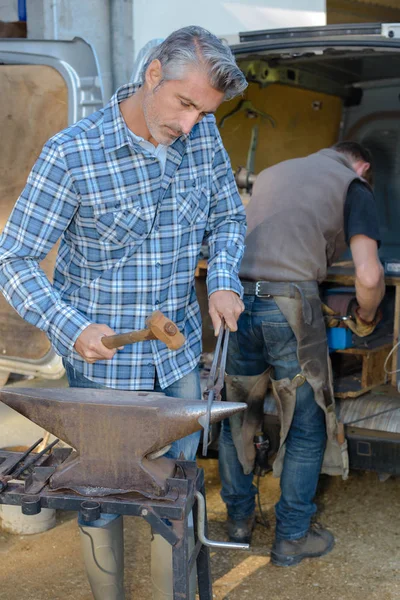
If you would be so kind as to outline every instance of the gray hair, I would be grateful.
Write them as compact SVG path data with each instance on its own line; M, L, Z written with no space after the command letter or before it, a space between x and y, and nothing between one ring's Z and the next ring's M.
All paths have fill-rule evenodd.
M237 65L234 57L229 47L206 29L196 26L188 26L175 31L168 36L162 43L153 49L145 63L141 73L141 81L144 81L146 72L151 62L156 59L160 61L162 67L163 81L181 79L188 66L206 69L210 84L215 89L224 93L224 99L229 100L242 93L248 85L244 75Z

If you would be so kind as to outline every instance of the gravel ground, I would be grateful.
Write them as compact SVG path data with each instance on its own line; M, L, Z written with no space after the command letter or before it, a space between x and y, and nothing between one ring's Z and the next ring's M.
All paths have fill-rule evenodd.
M261 480L260 489L261 506L271 525L269 529L259 524L255 530L251 552L217 550L212 552L213 593L216 600L379 600L400 600L400 479L392 478L381 484L375 474L352 472L346 483L337 478L325 479L318 500L320 510L319 521L332 530L336 538L336 545L331 553L321 559L304 561L296 567L283 569L269 564L269 549L272 543L274 523L273 506L279 495L279 482L269 475ZM72 513L58 513L58 523L55 528L42 534L27 536L16 536L0 532L0 600L88 600L92 598L80 557L79 539L75 517ZM127 600L151 600L149 566L150 534L148 525L139 519L125 518L126 582ZM200 461L206 472L208 513L210 525L209 538L219 540L226 539L224 506L219 497L219 482L216 459Z

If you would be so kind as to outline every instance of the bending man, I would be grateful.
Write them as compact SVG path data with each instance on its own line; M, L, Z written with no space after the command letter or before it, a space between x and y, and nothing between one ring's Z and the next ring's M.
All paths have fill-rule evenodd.
M198 369L202 334L200 314L194 287L194 275L203 238L208 240L210 259L208 277L209 311L217 334L223 317L232 331L243 308L238 270L243 251L245 216L226 151L223 147L213 114L222 102L242 93L247 84L229 49L214 36L200 27L187 27L173 33L152 52L144 68L141 83L122 86L103 109L52 137L45 145L0 239L0 287L6 298L23 318L45 331L57 352L63 357L70 386L132 390L162 390L166 395L185 398L201 398ZM92 559L90 543L86 554L90 563L92 589L98 598L123 599L122 569L115 569L114 556L121 555L116 547L122 530L121 517L104 514L89 532L94 544L110 548L110 560L103 569ZM146 319L154 310L160 310L177 324L187 340L182 348L173 352L156 340L130 345L117 351L105 348L101 337L144 328ZM200 436L195 434L174 443L168 456L177 457L183 452L187 460L194 460ZM60 237L60 245L52 286L38 265Z
M219 455L223 499L228 509L228 532L232 541L250 541L254 518L256 487L252 484L254 456L253 436L262 421L264 400L270 367L274 370L273 388L281 419L281 446L274 464L274 475L280 476L281 496L276 506L276 529L271 561L280 566L295 565L304 558L320 556L332 550L334 538L328 530L310 526L316 507L313 501L324 456L324 473L341 474L341 450L337 441L337 426L325 328L317 284L325 279L328 267L349 245L355 266L357 302L355 332L362 337L374 331L377 308L384 294L383 270L378 257L379 234L373 193L366 180L371 168L369 153L357 143L344 142L304 158L285 161L261 172L256 180L247 210L248 230L240 275L244 288L245 309L238 322L238 331L230 336L226 388L227 400L248 398L249 407L242 426L234 419L224 422L221 433Z

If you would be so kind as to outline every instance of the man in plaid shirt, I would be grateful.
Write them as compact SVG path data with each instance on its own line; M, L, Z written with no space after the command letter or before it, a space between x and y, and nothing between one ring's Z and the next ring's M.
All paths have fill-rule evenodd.
M213 114L222 102L242 93L247 84L229 49L210 33L198 27L188 27L175 32L153 50L143 70L142 84L121 86L105 108L52 137L45 145L0 239L0 284L3 294L22 317L47 333L56 351L63 357L70 385L81 387L105 387L126 390L162 390L169 396L201 398L198 365L201 349L201 319L194 286L194 275L201 245L207 239L210 255L207 280L210 312L216 335L223 317L231 330L236 330L236 322L243 309L238 271L244 247L245 214L234 180L229 160L218 132ZM187 340L181 349L173 352L157 340L130 345L118 350L109 350L102 344L101 337L143 328L146 318L155 310L160 310L177 324ZM194 459L199 441L199 433L173 443L168 456L178 457L182 450L187 459ZM48 280L38 264L61 237L53 285ZM123 597L121 580L117 578L107 592L107 599ZM104 515L99 526L110 526L116 522Z

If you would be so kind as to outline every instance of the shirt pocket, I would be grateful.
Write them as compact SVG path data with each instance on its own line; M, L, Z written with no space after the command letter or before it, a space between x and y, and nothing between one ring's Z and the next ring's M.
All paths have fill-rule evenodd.
M140 200L138 197L128 197L120 200L105 200L95 204L93 208L96 226L101 242L108 245L126 246L142 239L147 232L147 227L145 219L143 218Z
M207 191L204 185L201 185L197 180L190 180L186 181L177 182L176 189L176 198L178 223L184 228L191 227L202 222L207 220L207 210L208 202Z

